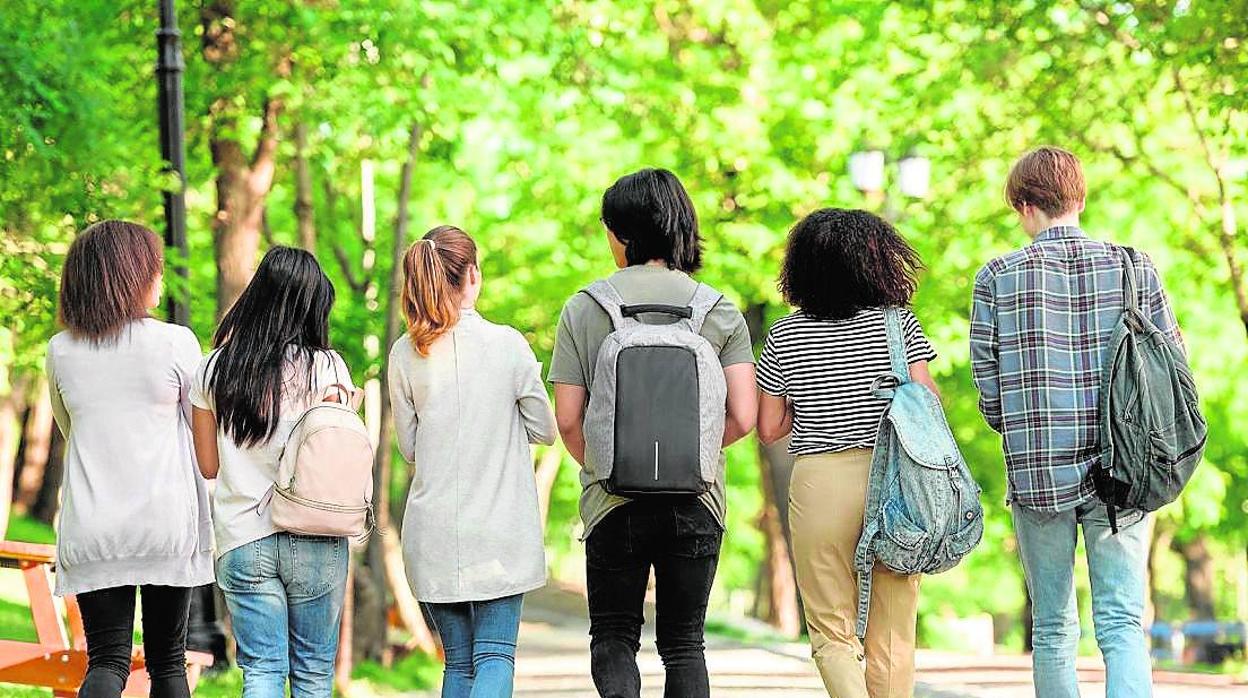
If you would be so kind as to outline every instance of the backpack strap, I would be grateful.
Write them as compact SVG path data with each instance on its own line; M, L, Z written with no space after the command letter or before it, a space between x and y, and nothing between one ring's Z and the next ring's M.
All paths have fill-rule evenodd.
M1129 310L1136 313L1140 312L1139 305L1137 283L1136 258L1136 251L1130 247L1119 247L1118 249L1123 262L1124 272L1124 285L1125 307Z
M886 307L884 312L887 336L892 370L896 375L900 383L909 382L909 367L905 355L905 343L899 309L892 307Z
M607 280L597 280L581 291L597 303L610 318L614 330L618 330L630 324L638 322L633 315L625 315L624 311L626 304L616 289Z
M1119 246L1118 251L1123 264L1123 277L1124 311L1128 325L1131 329L1138 332L1142 329L1144 318L1141 311L1139 301L1137 266L1137 254L1133 247Z
M693 333L700 334L706 319L724 296L705 284L699 283L689 303L693 315L688 319L688 323Z

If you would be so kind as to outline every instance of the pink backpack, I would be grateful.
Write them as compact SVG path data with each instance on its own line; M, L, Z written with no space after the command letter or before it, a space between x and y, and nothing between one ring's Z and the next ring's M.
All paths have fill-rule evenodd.
M330 388L347 396L347 403L319 402L307 409L296 423L279 457L277 479L271 491L272 522L281 530L299 534L322 536L365 537L371 532L373 519L372 505L374 449L365 424L357 412L363 394L338 384Z

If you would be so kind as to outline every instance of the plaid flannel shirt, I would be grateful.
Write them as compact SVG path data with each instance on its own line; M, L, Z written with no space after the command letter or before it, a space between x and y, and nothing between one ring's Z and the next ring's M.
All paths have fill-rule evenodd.
M1078 227L1055 227L1042 231L1029 246L990 261L978 274L974 283L970 343L973 376L980 395L980 409L989 425L1003 436L1010 500L1035 511L1058 512L1074 508L1096 496L1088 472L1100 462L1101 448L1099 394L1104 356L1113 330L1124 308L1122 262L1114 245L1089 239ZM1153 264L1145 254L1136 253L1140 309L1160 329L1182 346L1176 321Z

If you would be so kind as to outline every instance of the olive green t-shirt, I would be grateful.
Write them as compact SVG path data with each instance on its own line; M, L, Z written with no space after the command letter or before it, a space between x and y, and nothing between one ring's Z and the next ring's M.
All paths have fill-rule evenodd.
M591 297L578 292L567 301L561 314L548 378L549 382L583 386L592 391L593 373L601 343L612 330L610 318ZM608 279L626 303L685 305L691 300L698 283L685 273L651 265L637 265L618 270ZM708 315L700 333L717 350L722 366L754 362L751 339L743 316L731 301L722 298ZM580 479L583 489L580 501L580 512L584 527L583 538L587 538L595 525L613 509L631 500L610 494L582 468ZM726 506L725 493L724 460L721 455L717 476L710 490L699 497L723 526ZM671 320L661 315L641 317L644 322L655 324Z

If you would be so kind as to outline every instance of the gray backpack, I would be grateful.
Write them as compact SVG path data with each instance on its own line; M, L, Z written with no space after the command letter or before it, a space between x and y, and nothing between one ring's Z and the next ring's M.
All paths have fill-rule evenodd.
M1124 265L1125 308L1110 340L1101 386L1102 453L1099 466L1091 473L1098 497L1107 504L1112 530L1117 533L1117 511L1131 509L1154 511L1176 499L1200 462L1207 437L1207 426L1199 408L1194 381L1183 352L1139 310L1134 249L1118 248Z
M871 464L863 529L854 558L859 581L857 636L865 638L873 568L877 561L898 574L935 574L952 568L979 543L983 533L983 510L979 498L980 490L956 444L937 396L924 386L910 379L898 309L886 308L884 313L890 352L891 372L875 380L874 395L890 401L879 427Z
M701 283L686 306L625 304L613 285L602 279L583 290L609 315L614 330L604 339L596 358L593 382L584 419L587 470L609 493L632 497L660 494L694 494L707 491L716 479L725 421L726 383L716 350L700 333L704 320L723 296ZM644 324L637 317L642 314L664 314L678 319L670 324Z

